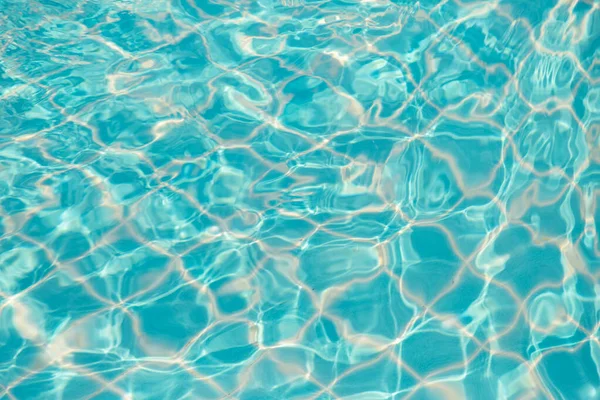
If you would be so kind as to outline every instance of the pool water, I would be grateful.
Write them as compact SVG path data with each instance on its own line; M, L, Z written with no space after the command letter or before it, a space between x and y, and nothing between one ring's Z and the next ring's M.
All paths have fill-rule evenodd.
M600 2L596 0L361 0L0 0L0 397L8 399L566 399L600 399Z

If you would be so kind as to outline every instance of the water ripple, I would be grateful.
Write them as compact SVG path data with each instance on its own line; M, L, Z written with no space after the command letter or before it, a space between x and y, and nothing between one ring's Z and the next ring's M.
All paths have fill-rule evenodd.
M520 0L297 0L49 1L0 0L0 392L8 399L440 399L594 399L600 397L600 343L598 339L600 299L600 61L600 3L595 0L528 1Z

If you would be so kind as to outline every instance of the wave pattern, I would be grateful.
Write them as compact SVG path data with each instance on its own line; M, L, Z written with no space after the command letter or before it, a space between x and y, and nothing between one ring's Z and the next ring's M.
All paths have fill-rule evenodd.
M528 1L524 0L240 0L0 0L0 392L8 399L488 399L600 399L600 242L600 3L595 0Z

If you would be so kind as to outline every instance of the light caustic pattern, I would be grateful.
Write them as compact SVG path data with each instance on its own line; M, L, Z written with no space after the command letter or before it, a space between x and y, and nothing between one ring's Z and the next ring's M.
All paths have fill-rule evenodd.
M598 236L600 177L600 3L595 0L536 1L524 0L384 0L230 0L0 0L0 398L18 399L600 399L600 256Z

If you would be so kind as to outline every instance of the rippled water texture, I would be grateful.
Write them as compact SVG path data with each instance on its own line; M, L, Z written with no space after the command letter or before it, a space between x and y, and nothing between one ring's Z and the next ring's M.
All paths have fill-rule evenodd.
M0 0L0 397L8 399L466 399L599 399L600 391L600 1L596 0L362 0Z

